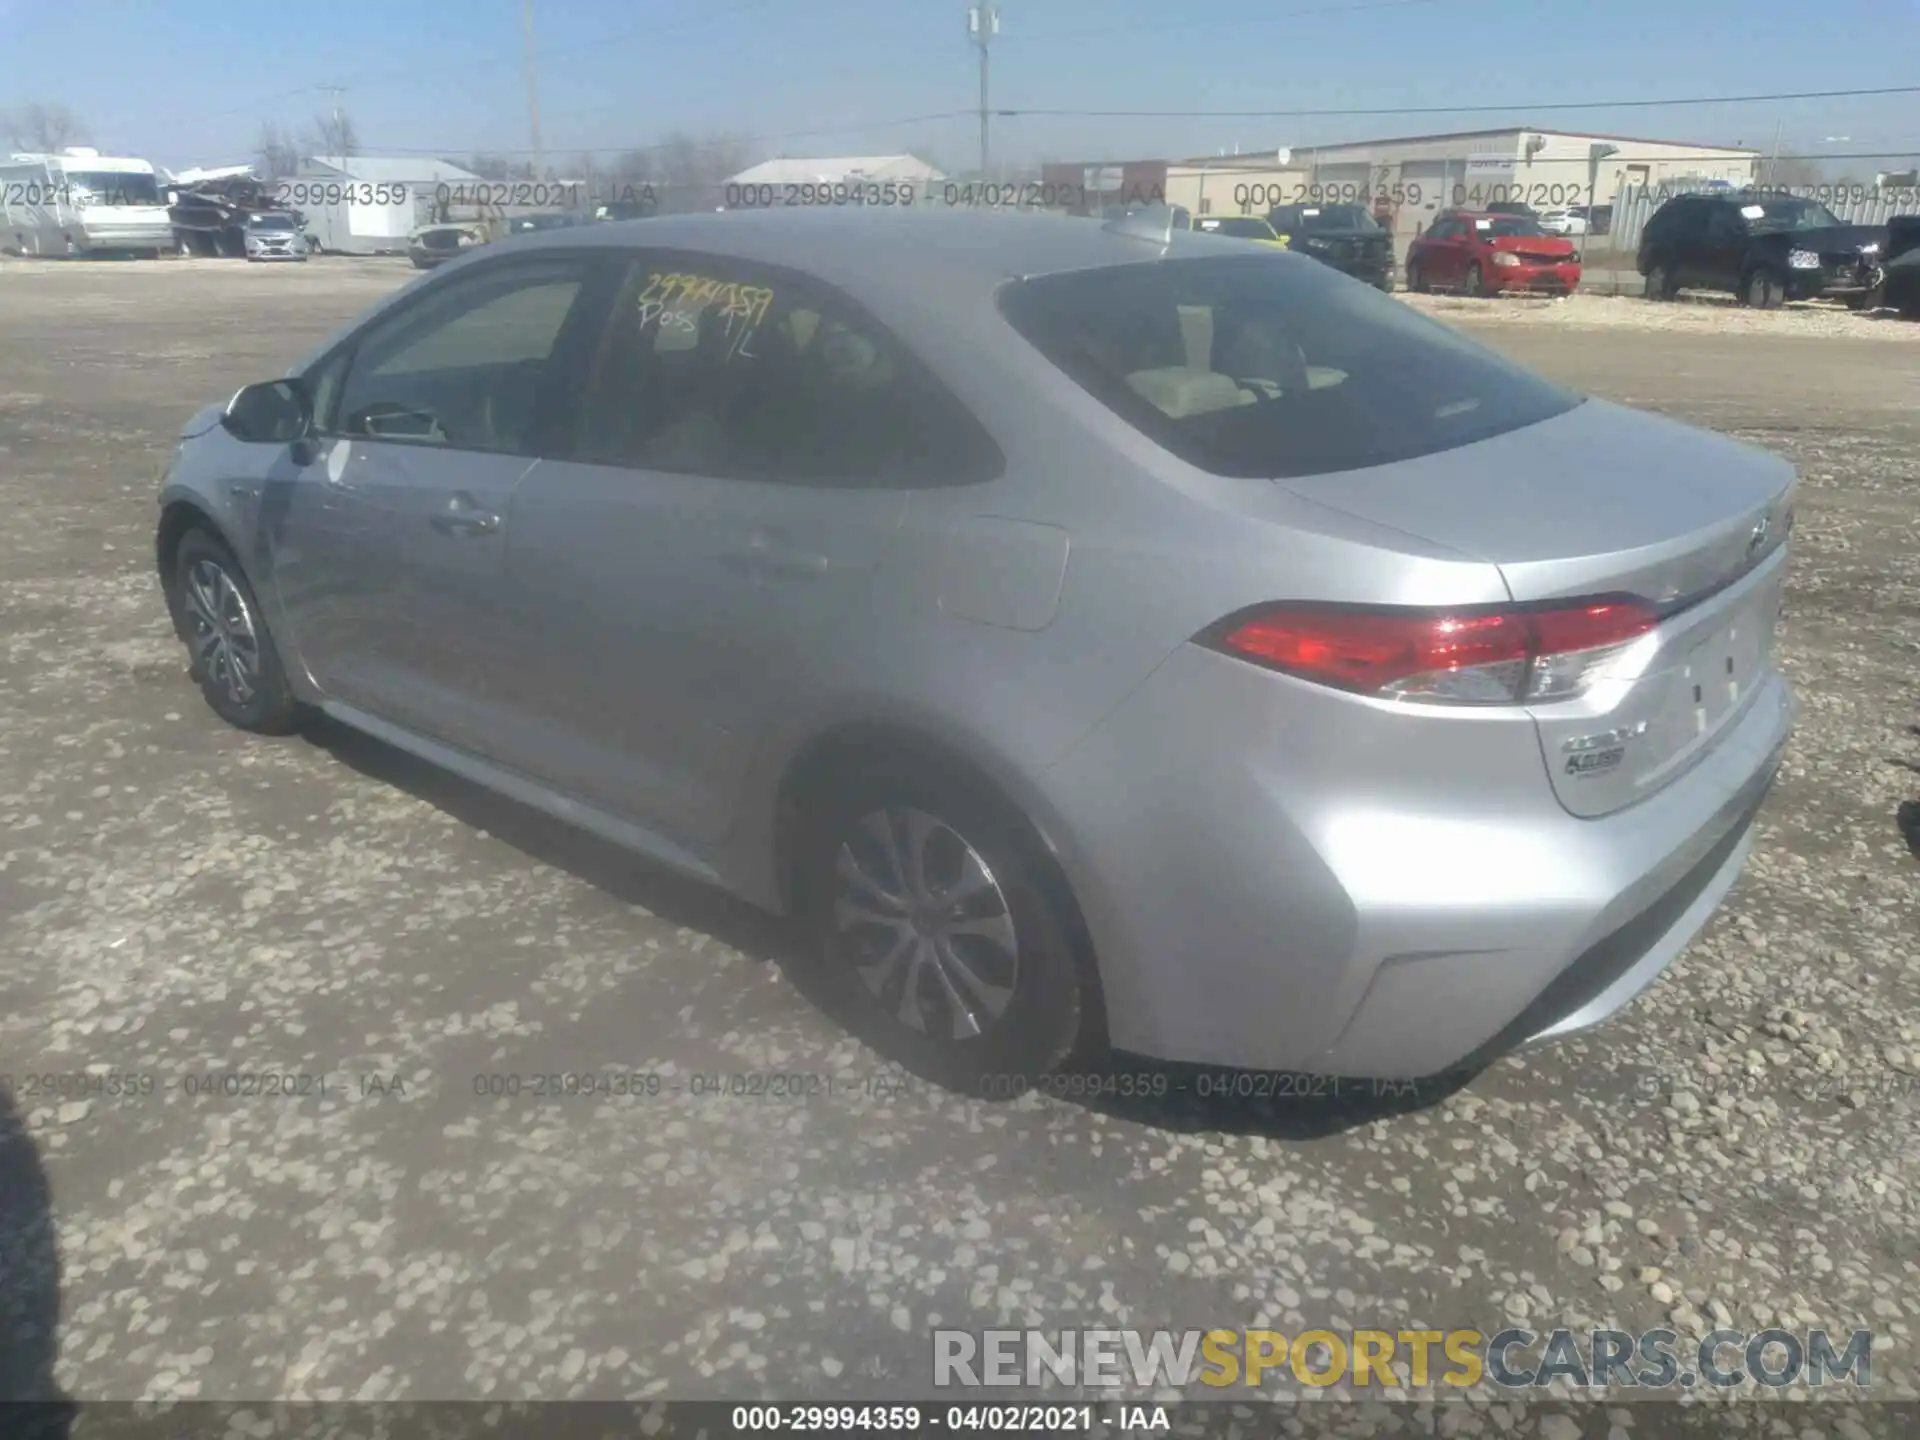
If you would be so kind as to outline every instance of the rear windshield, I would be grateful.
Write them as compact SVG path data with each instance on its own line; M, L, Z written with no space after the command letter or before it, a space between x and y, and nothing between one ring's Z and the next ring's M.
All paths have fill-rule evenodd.
M1269 216L1270 223L1282 233L1323 230L1344 230L1377 231L1381 228L1368 211L1359 205L1331 204L1322 206L1287 206L1276 209Z
M1011 324L1065 373L1129 424L1187 462L1219 475L1284 478L1329 473L1400 461L1484 440L1565 413L1579 399L1374 289L1311 262L1252 256L1143 263L1016 281L1001 290L1001 308Z
M1204 232L1220 234L1238 238L1273 239L1275 234L1265 220L1251 216L1206 218L1195 221L1196 228Z

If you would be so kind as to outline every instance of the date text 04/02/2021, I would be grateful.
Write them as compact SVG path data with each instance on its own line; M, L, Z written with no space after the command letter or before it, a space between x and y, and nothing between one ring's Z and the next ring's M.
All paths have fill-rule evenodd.
M1088 1434L1115 1426L1128 1430L1166 1431L1171 1428L1165 1408L1152 1405L1010 1404L774 1404L733 1406L725 1418L728 1431L736 1436L792 1433L833 1434L1023 1433L1053 1435Z

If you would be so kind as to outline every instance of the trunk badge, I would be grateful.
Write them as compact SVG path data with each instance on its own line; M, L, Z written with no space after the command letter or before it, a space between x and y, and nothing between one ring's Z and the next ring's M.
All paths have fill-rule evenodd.
M1751 557L1758 553L1765 544L1770 532L1771 524L1770 517L1763 515L1754 525L1747 544L1747 555Z

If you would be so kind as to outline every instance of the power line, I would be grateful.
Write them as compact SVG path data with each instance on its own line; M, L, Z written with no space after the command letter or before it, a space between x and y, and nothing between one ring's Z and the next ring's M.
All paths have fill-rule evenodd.
M1820 91L1724 96L1538 103L1384 107L1307 108L1240 110L1113 110L1048 108L998 109L995 114L1005 117L1112 118L1284 118L1470 114L1475 113L1535 113L1549 111L1677 107L1920 94L1920 85Z
M1088 30L1066 31L1042 31L1036 34L1021 32L1020 38L1025 41L1044 40L1084 42L1089 39L1171 32L1230 25L1244 29L1252 23L1247 17L1239 16L1232 19L1193 19L1176 23L1110 27L1102 26L1090 36ZM1260 11L1253 17L1255 21L1353 13L1455 3L1455 0L1367 0L1367 3L1312 7L1278 11Z
M707 141L670 140L650 143L607 146L556 147L569 153L582 155L644 153L685 147L697 150L721 149L823 135L840 134L962 118L975 118L975 110L951 110L917 115L768 134L724 137ZM474 153L475 147L470 144L443 147L382 145L377 147L362 146L386 154L407 154L439 157ZM533 153L530 149L499 149L484 146L484 153L499 156L527 155Z

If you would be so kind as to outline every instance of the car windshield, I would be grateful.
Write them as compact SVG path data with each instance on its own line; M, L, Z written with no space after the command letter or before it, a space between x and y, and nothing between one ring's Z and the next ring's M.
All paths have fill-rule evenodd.
M1740 212L1752 233L1774 233L1811 230L1839 226L1843 223L1826 207L1818 201L1794 197L1766 197L1743 201Z
M1363 206L1347 204L1333 204L1321 206L1306 206L1294 205L1282 207L1270 215L1270 222L1280 233L1295 233L1303 231L1338 230L1376 231L1381 228Z
M151 173L113 172L82 172L66 171L65 182L73 191L85 191L91 204L113 206L149 206L161 203L155 178Z
M295 226L291 216L283 213L262 213L249 215L248 228L258 231L285 232L294 230Z
M1579 399L1397 301L1319 267L1283 265L1252 256L1117 266L1013 282L1002 291L1001 308L1014 327L1084 389L1168 451L1217 475L1278 478L1322 474L1396 462L1476 442L1551 418L1580 403Z
M1220 234L1239 238L1262 239L1270 240L1274 238L1274 232L1265 220L1253 216L1206 218L1195 221L1196 227L1204 232Z
M1482 236L1503 238L1544 236L1548 234L1536 220L1526 217L1498 215L1483 219L1478 219L1473 222L1475 230Z

